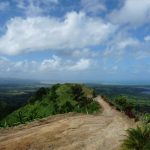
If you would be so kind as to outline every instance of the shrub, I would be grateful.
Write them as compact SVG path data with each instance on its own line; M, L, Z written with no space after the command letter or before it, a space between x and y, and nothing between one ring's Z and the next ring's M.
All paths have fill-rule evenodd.
M145 114L143 115L142 115L140 119L143 123L148 124L150 123L150 114Z
M126 97L122 96L118 96L115 100L115 103L119 108L120 109L123 111L127 112L131 111L134 107L134 104L131 102L127 101Z
M150 126L148 125L143 125L142 127L138 127L135 129L128 129L127 132L127 138L124 140L123 145L123 149L126 150L150 150Z
M120 107L120 109L124 111L125 110L127 101L125 97L121 96L119 96L115 99L115 103Z

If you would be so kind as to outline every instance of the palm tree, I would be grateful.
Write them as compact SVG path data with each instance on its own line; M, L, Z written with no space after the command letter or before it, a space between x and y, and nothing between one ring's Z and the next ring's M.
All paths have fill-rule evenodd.
M124 140L123 145L123 149L128 150L150 150L150 127L149 125L145 125L141 127L137 127L136 129L129 129L127 130L127 134L128 134L126 139Z

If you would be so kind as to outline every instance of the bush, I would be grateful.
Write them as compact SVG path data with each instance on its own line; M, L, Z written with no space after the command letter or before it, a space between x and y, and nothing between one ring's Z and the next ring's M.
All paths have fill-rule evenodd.
M116 96L115 103L119 108L121 110L126 112L127 110L127 112L132 111L133 107L134 109L134 104L131 102L127 101L126 97L122 96L118 96L117 98Z
M100 109L100 104L99 106L98 102L93 101L93 102L88 105L87 104L87 109L88 113L97 113Z
M122 96L118 96L115 100L115 102L119 108L123 111L125 110L127 102L126 98Z
M137 127L136 129L129 129L127 130L127 134L128 134L126 139L124 140L123 145L123 149L126 150L150 150L150 127L149 125L145 125L141 127Z
M148 124L150 123L150 114L143 114L140 119L143 123Z

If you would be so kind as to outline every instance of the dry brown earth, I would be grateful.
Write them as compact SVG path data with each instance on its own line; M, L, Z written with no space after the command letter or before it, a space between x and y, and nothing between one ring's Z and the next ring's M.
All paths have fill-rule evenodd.
M52 116L38 121L35 121L26 125L22 125L17 127L5 129L0 129L0 150L119 150L120 148L121 142L124 138L126 133L125 130L131 127L134 127L135 125L134 121L130 119L122 113L119 112L114 109L99 96L95 99L99 102L103 109L103 111L101 114L93 115L87 115L72 113L61 115Z

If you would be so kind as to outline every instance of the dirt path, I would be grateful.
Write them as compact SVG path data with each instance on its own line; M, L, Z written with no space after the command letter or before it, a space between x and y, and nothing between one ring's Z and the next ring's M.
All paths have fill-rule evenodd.
M119 150L121 142L125 134L125 130L131 127L135 126L135 124L132 120L128 119L125 115L113 109L99 96L96 99L100 104L103 108L103 112L98 115L86 115L71 113L63 115L58 115L46 118L39 121L36 121L27 125L24 125L13 128L7 129L0 129L0 150Z

